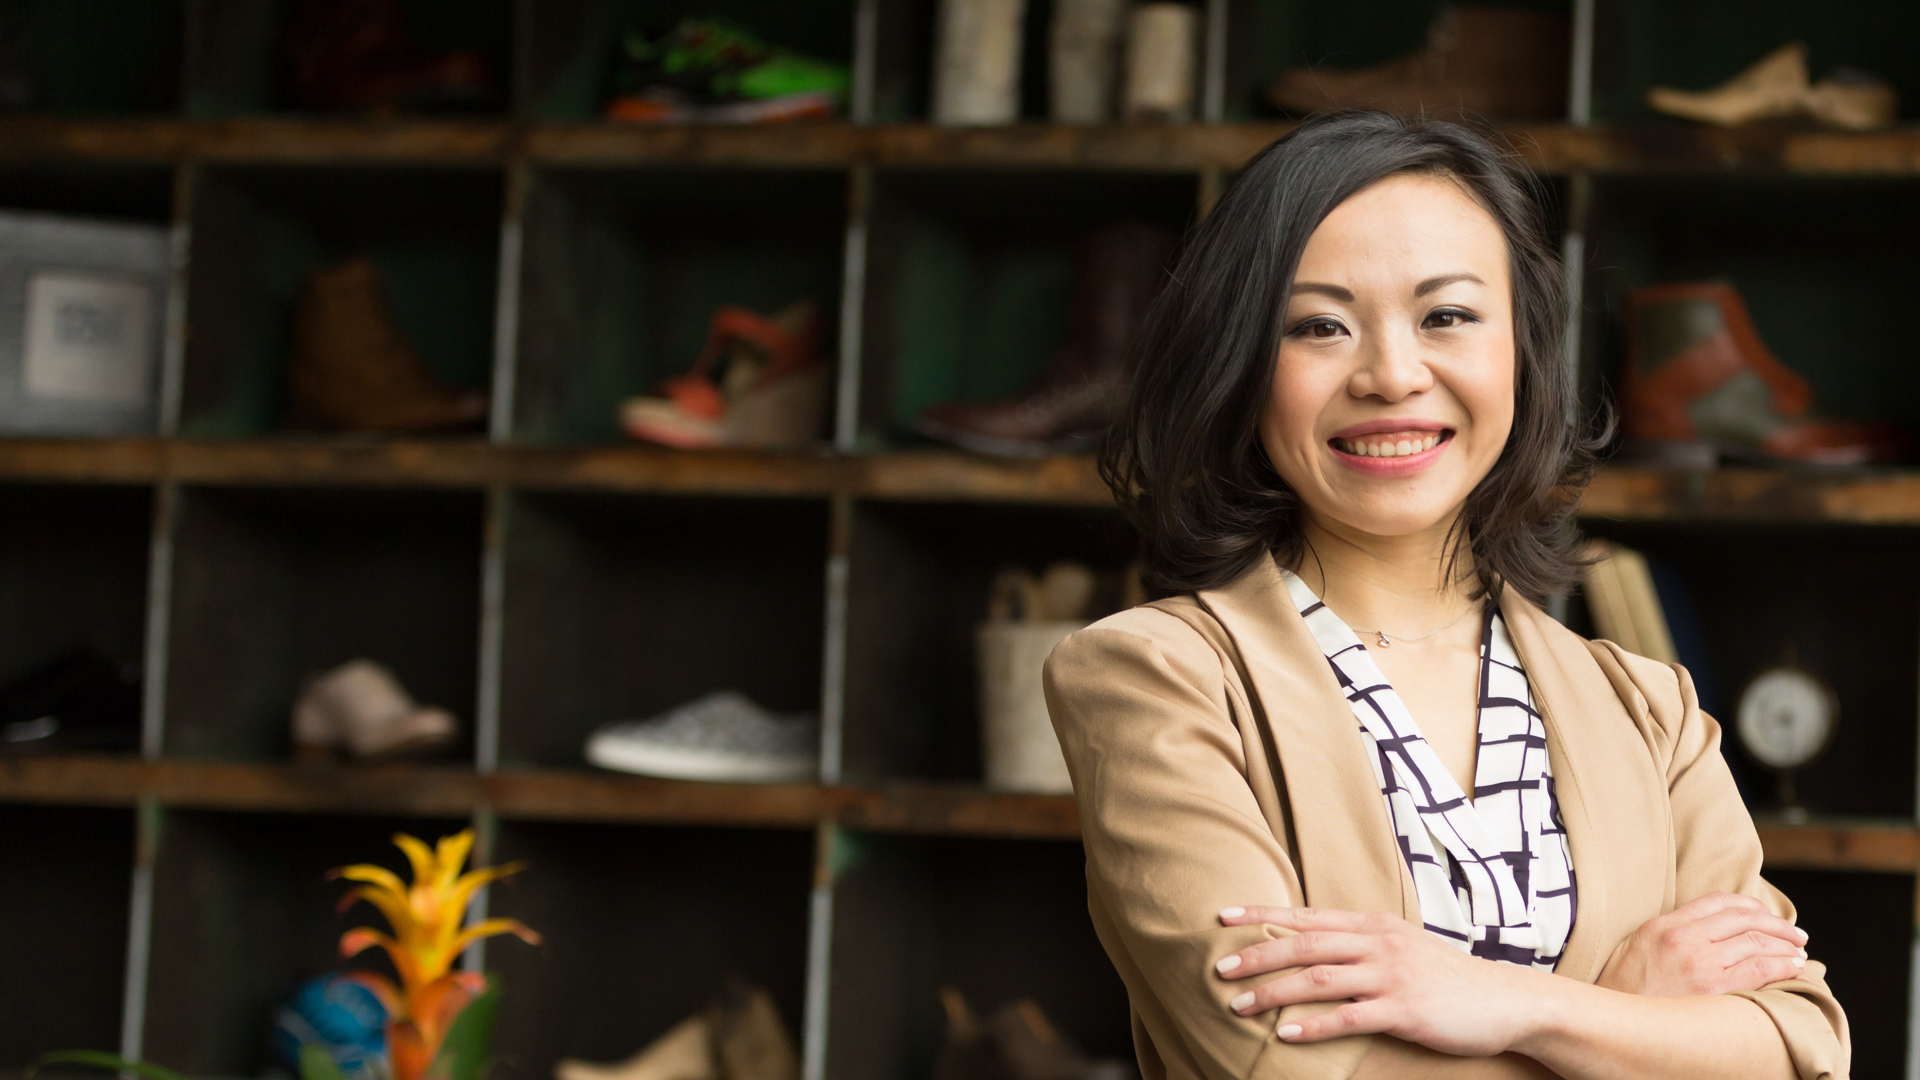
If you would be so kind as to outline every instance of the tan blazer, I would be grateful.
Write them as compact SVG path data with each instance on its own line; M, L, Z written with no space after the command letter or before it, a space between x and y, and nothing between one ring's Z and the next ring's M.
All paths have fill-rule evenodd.
M1213 962L1280 929L1219 926L1217 911L1234 905L1311 905L1419 917L1412 879L1400 855L1352 712L1270 559L1226 587L1118 613L1066 639L1047 663L1046 694L1081 806L1092 922L1130 993L1135 1043L1145 1079L1350 1078L1366 1056L1368 1076L1492 1078L1548 1076L1547 1069L1524 1057L1454 1058L1382 1035L1298 1047L1277 1040L1275 1014L1238 1018L1225 1003L1246 987L1216 977ZM1625 938L1646 920L1715 890L1753 894L1790 919L1793 905L1760 877L1762 847L1719 751L1719 726L1700 710L1686 672L1575 635L1509 591L1500 606L1542 712L1579 890L1578 917L1557 973L1592 983ZM1771 1016L1803 1080L1847 1077L1850 1048L1845 1017L1811 960L1801 977L1745 995Z

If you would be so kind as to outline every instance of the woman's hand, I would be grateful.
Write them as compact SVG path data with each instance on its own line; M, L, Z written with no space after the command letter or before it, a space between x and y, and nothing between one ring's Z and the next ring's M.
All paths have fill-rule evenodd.
M1237 1014L1250 1015L1296 1003L1353 1000L1323 1014L1282 1024L1277 1032L1284 1041L1305 1043L1358 1034L1385 1033L1455 1056L1486 1056L1504 1052L1533 1030L1536 1003L1549 991L1541 972L1473 957L1396 916L1327 909L1254 907L1226 909L1219 914L1223 925L1269 924L1298 933L1252 945L1217 962L1216 971L1223 979L1236 980L1288 969L1300 969L1249 989L1229 1003Z
M1771 912L1761 901L1746 895L1713 892L1645 922L1617 948L1596 984L1627 993L1651 996L1680 997L1753 990L1796 976L1805 965L1807 933Z

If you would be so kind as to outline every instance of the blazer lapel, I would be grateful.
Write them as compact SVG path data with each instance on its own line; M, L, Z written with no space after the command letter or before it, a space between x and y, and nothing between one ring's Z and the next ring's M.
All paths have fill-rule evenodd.
M1559 807L1568 833L1578 892L1578 914L1557 972L1589 983L1597 979L1616 945L1656 911L1617 901L1617 897L1665 895L1664 867L1672 864L1672 838L1665 787L1640 732L1584 642L1510 589L1504 593L1500 608L1542 714Z
M1417 923L1419 910L1410 873L1401 857L1359 727L1324 656L1292 604L1275 561L1265 558L1251 571L1222 589L1200 592L1199 599L1230 636L1249 681L1248 692L1279 762L1280 779L1290 805L1297 849L1293 852L1310 905L1352 910L1395 912Z

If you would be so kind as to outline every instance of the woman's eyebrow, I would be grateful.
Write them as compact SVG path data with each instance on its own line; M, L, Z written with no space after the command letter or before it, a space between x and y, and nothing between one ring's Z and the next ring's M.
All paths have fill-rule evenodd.
M1465 272L1442 275L1425 280L1417 286L1414 295L1420 297L1451 284L1464 281L1484 285L1484 281L1474 274Z
M1296 294L1305 293L1316 293L1328 296L1342 302L1351 303L1354 299L1354 294L1346 288L1331 284L1307 282L1296 282L1292 287L1292 293Z

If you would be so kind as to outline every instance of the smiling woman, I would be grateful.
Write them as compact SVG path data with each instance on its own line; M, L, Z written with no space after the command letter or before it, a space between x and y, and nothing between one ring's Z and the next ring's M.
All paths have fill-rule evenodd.
M1141 1066L1147 1077L1845 1077L1848 1028L1784 896L1760 878L1761 848L1686 673L1571 634L1536 607L1578 572L1568 520L1593 458L1571 415L1560 343L1559 273L1525 182L1484 139L1457 125L1353 112L1309 122L1256 158L1190 238L1144 328L1132 400L1103 457L1103 473L1141 534L1151 584L1167 598L1114 616L1067 639L1048 662L1048 700L1080 801L1094 926L1129 989Z

